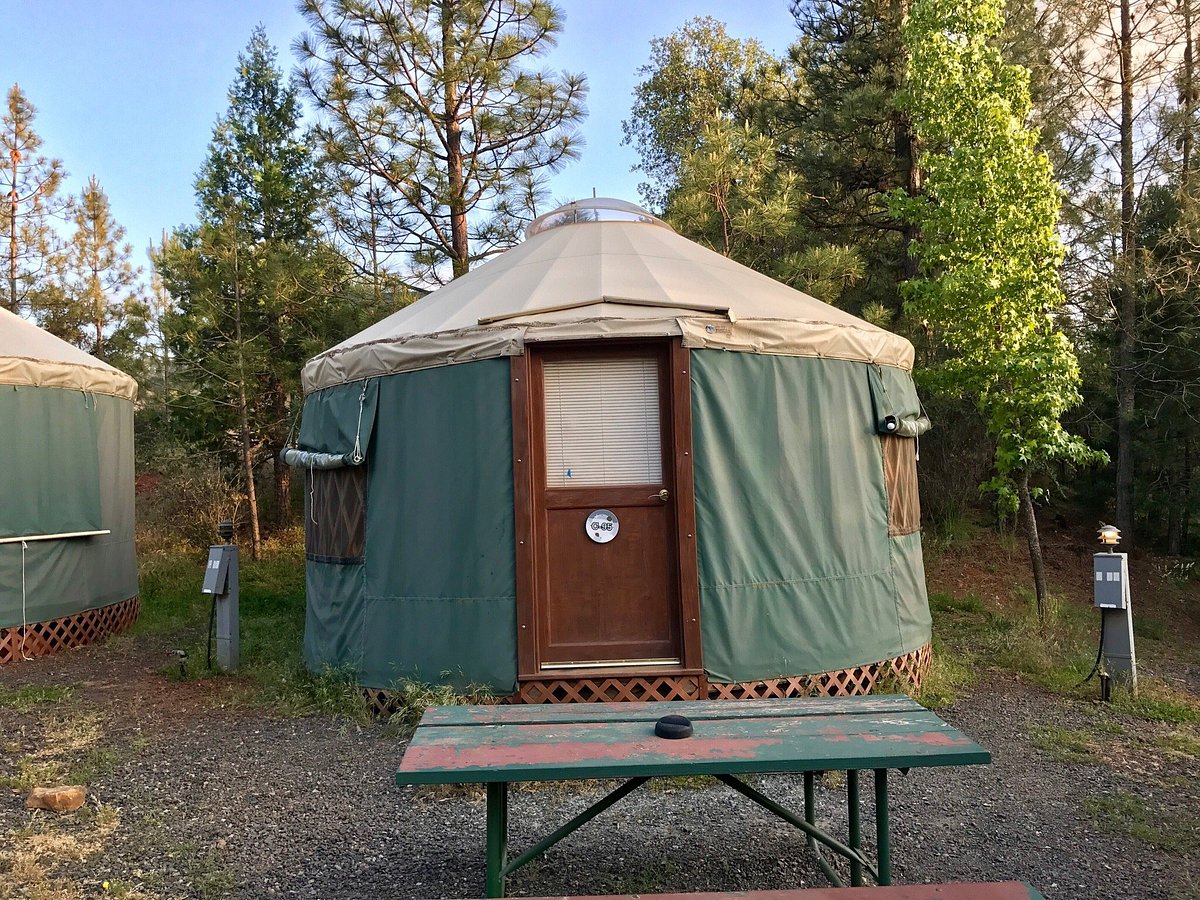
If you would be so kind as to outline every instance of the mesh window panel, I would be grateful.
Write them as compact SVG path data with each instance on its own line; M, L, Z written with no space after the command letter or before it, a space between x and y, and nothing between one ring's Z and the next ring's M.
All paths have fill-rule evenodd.
M881 437L886 488L889 500L889 536L898 536L910 534L920 531L920 511L916 459L916 441L910 438L887 435Z
M312 561L343 563L361 562L364 556L365 534L365 507L367 476L367 465L362 465L322 470L309 470L306 475L305 544L307 557Z

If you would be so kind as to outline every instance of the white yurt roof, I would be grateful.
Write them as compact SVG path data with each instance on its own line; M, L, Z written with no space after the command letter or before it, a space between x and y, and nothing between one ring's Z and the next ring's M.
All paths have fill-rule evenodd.
M5 309L0 308L0 385L21 385L76 390L112 395L131 400L136 398L137 384L133 378Z
M914 353L910 342L688 240L643 209L622 201L605 198L571 203L532 222L524 242L307 362L303 374L305 392L377 375L523 353L525 343L615 337L682 336L685 346L871 362L911 369Z

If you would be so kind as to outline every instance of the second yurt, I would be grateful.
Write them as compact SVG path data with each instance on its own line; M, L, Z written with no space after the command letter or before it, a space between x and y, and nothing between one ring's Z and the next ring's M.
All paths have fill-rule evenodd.
M310 668L352 667L365 687L388 689L407 679L476 687L530 702L776 696L866 691L886 672L917 681L928 664L930 633L916 491L917 437L925 425L910 374L914 352L910 342L698 246L638 207L612 199L571 204L533 222L523 243L310 361L304 371L305 403L299 446L285 457L306 470L307 623L304 654Z
M0 477L0 663L10 663L87 643L128 627L137 617L139 600L134 538L134 483L133 416L137 386L134 379L6 310L0 309L0 437L4 449Z

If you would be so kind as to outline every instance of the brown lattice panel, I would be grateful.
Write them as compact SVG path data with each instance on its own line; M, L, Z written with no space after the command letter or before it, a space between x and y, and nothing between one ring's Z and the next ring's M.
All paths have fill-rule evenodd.
M913 652L881 662L825 673L741 683L726 683L708 682L708 699L763 699L814 696L850 696L870 693L882 681L894 680L910 685L914 690L918 690L931 662L931 646L927 644Z
M123 631L133 624L140 610L140 598L136 596L124 601L58 618L26 625L0 628L0 665L18 661L24 658L40 657L99 641L111 634Z
M529 703L569 703L687 700L701 699L702 694L700 678L692 675L671 676L586 677L527 681L522 683L514 702Z
M695 676L658 676L586 677L524 681L515 695L495 698L495 702L522 703L572 703L714 699L763 699L817 696L850 696L870 693L881 681L906 683L917 691L931 663L931 647L927 644L917 650L905 655L876 663L832 672L743 683L717 683ZM363 688L363 692L375 714L386 717L399 710L400 701L395 692L384 689Z

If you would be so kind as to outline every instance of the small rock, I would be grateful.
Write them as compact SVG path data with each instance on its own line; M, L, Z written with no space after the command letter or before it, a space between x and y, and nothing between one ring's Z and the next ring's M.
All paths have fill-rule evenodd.
M82 807L86 800L86 789L80 785L45 787L35 787L26 799L25 804L26 809L43 809L61 813L74 811Z

